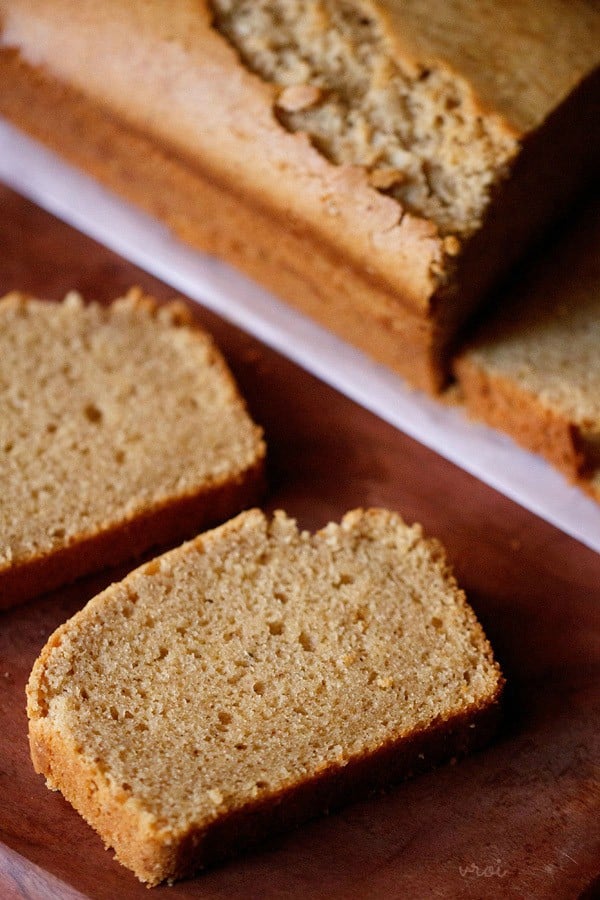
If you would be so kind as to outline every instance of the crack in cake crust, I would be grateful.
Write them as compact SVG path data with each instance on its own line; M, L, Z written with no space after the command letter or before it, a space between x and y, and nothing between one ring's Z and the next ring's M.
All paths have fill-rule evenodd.
M281 88L274 111L281 124L290 132L307 132L314 146L332 163L366 167L372 186L396 199L409 211L435 222L442 234L471 234L480 224L495 184L507 174L508 164L518 149L518 142L498 116L483 114L468 83L447 68L400 60L385 30L385 19L370 3L299 0L211 0L215 27L236 48L244 64L263 79Z

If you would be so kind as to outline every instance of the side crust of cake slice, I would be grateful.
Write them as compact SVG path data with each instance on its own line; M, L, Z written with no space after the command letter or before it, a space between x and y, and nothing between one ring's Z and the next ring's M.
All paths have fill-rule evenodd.
M103 592L53 634L33 668L27 689L31 754L36 770L61 792L142 881L152 884L185 876L225 858L271 834L485 744L497 726L503 679L481 628L452 575L440 544L424 538L420 526L406 526L398 515L382 510L355 510L311 536L280 512L270 520L254 509L143 566Z

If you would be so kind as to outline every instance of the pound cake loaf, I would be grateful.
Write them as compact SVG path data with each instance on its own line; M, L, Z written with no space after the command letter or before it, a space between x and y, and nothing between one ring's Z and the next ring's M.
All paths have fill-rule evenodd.
M0 112L136 203L162 219L187 240L232 262L311 316L405 376L412 384L434 392L443 385L455 336L485 293L586 181L600 157L600 119L595 113L600 93L600 7L588 0L529 0L473 3L469 0L172 0L167 9L161 0L0 0Z
M138 878L151 884L182 877L224 858L267 835L397 779L473 749L490 738L497 718L503 680L484 634L449 569L439 543L424 539L419 525L408 527L397 514L381 510L356 510L312 536L279 511L269 520L258 510L252 510L141 567L100 594L52 635L33 668L27 689L30 742L33 764L51 788L59 789Z
M256 502L262 483L265 450L260 429L253 424L222 357L208 336L195 327L183 303L160 306L136 289L106 308L96 303L84 304L80 296L71 292L62 303L42 301L13 292L0 302L0 609L22 601L106 565L115 565L155 545L178 542Z
M487 320L454 364L467 408L473 416L507 432L527 449L540 453L569 477L600 497L594 475L600 467L600 206L596 198L567 233L561 233L556 243L531 269L499 312Z

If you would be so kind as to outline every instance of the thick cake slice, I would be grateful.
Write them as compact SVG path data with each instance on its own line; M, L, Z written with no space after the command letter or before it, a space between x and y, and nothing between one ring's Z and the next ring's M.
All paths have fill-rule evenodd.
M491 316L456 362L455 367L467 407L474 416L507 432L526 448L543 455L570 478L597 495L598 480L591 477L600 467L600 225L600 206L596 202L588 208L568 234L561 234L555 246L533 266L527 277L496 315Z
M121 562L157 544L179 541L234 514L256 501L261 484L265 450L260 431L252 422L225 363L209 337L194 326L182 303L161 307L135 289L108 307L85 303L73 293L61 303L44 302L15 293L0 300L0 609L33 596L95 569Z
M420 526L406 526L398 515L381 510L354 511L314 535L298 531L295 522L278 512L271 521L254 509L143 566L103 592L52 635L34 667L27 690L33 763L115 850L119 860L150 884L187 875L269 834L371 790L479 746L489 738L496 721L503 680L487 640L448 567L440 544L423 538Z

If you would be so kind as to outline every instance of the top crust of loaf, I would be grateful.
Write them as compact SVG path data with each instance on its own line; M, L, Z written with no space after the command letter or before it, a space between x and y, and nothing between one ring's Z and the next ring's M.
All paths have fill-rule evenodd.
M255 509L143 566L99 595L52 636L33 669L28 688L31 748L36 768L75 805L139 878L155 883L212 861L210 833L227 821L238 822L306 785L382 757L381 753L407 750L404 772L388 760L389 771L406 775L419 761L409 751L418 736L452 734L453 723L463 722L472 746L479 714L496 706L503 682L486 638L451 574L439 543L424 539L419 526L407 527L395 513L356 510L314 535L298 531L294 521L278 512L271 521ZM183 861L188 847L196 847L195 859ZM275 816L285 822L285 804Z
M231 486L230 514L236 510L235 493L242 499L244 482L260 472L265 452L260 430L251 422L228 369L209 336L193 326L192 318L181 302L162 306L136 289L107 307L85 303L73 292L61 303L43 302L14 292L0 301L0 446L3 474L0 496L0 575L9 573L153 515ZM122 559L130 537L114 550L113 563ZM197 520L197 528L211 520L207 509Z
M470 84L483 113L500 115L516 134L522 137L539 126L588 73L595 71L600 64L600 12L594 0L545 0L544 4L535 0L484 0L474 3L469 0L447 0L443 3L426 0L378 0L365 6L381 6L390 18L390 34L396 45L398 54L418 61L423 65L442 64Z

